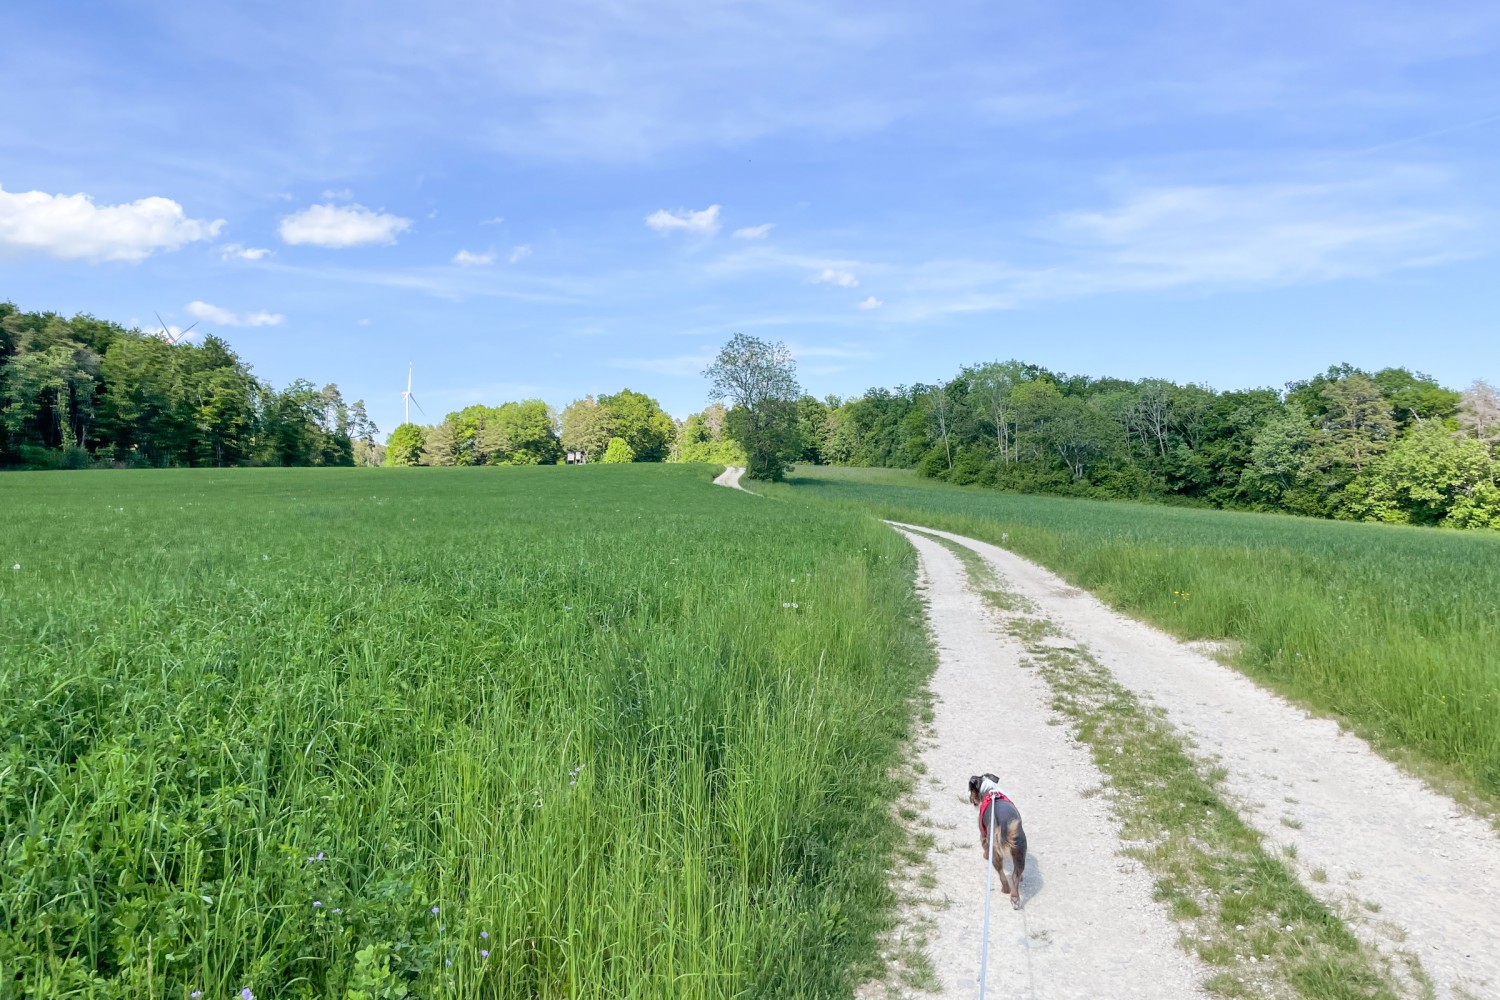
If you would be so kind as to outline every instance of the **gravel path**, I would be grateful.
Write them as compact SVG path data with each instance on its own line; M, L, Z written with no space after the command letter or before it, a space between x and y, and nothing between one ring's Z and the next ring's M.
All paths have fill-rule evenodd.
M942 984L940 996L966 999L976 996L987 863L979 849L976 811L967 801L966 782L971 774L993 771L1021 810L1030 845L1020 913L1012 909L996 881L993 888L987 997L1080 999L1201 998L1202 968L1175 944L1176 932L1162 907L1152 900L1153 880L1134 863L1118 855L1119 839L1105 796L1094 795L1102 781L1085 748L1073 741L1052 711L1046 682L1021 664L1023 652L1016 640L999 630L982 598L968 586L964 567L950 551L932 540L908 534L920 557L919 585L940 659L931 683L935 715L920 759L926 770L916 794L936 844L931 860L935 894L949 903L934 914L927 950Z
M744 489L740 484L740 479L746 471L744 467L727 467L714 481L714 485L723 486L736 489Z
M948 533L922 528L975 550L1009 587L1025 597L1067 637L1084 646L1124 685L1166 709L1170 721L1227 770L1226 790L1240 801L1243 817L1273 844L1296 845L1296 867L1310 890L1347 916L1353 929L1377 947L1414 954L1433 981L1438 998L1500 997L1500 839L1489 824L1399 769L1331 721L1314 716L1162 632L1118 614L1050 572L999 547ZM942 643L962 649L977 641L978 617L970 608L970 623L945 618L934 598L933 626ZM914 540L932 574L954 582L964 575L951 555L939 561L932 542ZM955 683L964 727L974 726L975 706L964 702L983 674L981 666ZM991 743L965 727L943 739L992 754ZM1043 754L1033 750L1024 767L998 771L1010 783L1042 766ZM1036 820L1038 848L1049 850L1057 833ZM1018 798L1030 831L1037 808L1023 792ZM954 584L935 587L945 601L961 601ZM999 690L1010 691L1017 683L1007 675ZM1044 879L1055 870L1044 857ZM1044 780L1054 794L1064 790Z

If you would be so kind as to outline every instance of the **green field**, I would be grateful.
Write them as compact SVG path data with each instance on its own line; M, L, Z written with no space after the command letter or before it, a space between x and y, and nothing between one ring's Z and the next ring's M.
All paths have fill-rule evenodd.
M1500 534L1343 523L1291 517L1021 495L935 483L905 471L800 467L789 486L770 490L776 497L824 502L784 504L790 507L841 505L1000 543L1054 570L1117 608L1189 639L1233 640L1237 665L1290 696L1347 720L1383 749L1492 802L1500 802Z
M776 997L850 995L890 907L885 874L900 835L885 803L929 660L910 587L912 556L906 543L871 519L830 506L796 509L710 486L707 466L533 469L279 470L18 474L0 478L0 740L0 997L228 998L249 987L257 997Z

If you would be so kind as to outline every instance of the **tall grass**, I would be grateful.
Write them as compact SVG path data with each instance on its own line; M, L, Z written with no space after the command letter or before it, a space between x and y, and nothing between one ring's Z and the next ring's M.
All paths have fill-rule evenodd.
M1345 523L1291 517L1021 495L933 483L905 471L802 467L779 496L829 501L996 542L1045 565L1123 611L1140 616L1184 638L1233 640L1239 666L1294 698L1344 718L1387 751L1421 762L1436 775L1451 776L1492 803L1500 800L1500 534Z
M908 547L870 519L832 509L796 510L709 485L705 468L594 467L526 470L281 470L20 474L0 478L0 826L0 997L229 998L248 988L258 997L772 997L849 995L890 904L884 874L897 834L881 803L928 661L910 592Z

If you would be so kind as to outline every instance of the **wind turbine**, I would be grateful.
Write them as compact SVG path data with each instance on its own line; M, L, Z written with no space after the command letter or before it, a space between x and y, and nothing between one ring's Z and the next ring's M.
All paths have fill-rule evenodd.
M416 404L419 412L425 416L425 413L415 399L412 393L412 365L409 361L408 382L408 387L402 394L406 406L405 411L405 422L410 424L409 414L411 404Z
M159 312L155 313L161 327L160 339L164 340L170 345L174 346L186 337L189 332L199 323L196 321L187 328L175 335L172 334L167 326L161 318Z

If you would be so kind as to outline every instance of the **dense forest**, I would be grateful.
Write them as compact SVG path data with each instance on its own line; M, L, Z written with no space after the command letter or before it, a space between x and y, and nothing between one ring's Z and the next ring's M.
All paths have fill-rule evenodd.
M1500 527L1500 396L1482 380L1460 393L1401 367L1366 372L1344 364L1279 391L1265 388L1223 392L1151 378L1138 381L1065 375L1012 360L968 367L944 384L870 390L852 399L804 397L799 405L803 462L915 468L928 477L1001 489L1290 512L1325 517L1462 527Z
M223 340L210 336L197 343L177 342L81 314L70 319L51 312L20 312L13 304L0 302L0 467L54 468L268 465L272 466L354 465L357 450L370 451L378 435L361 401L346 406L335 384L319 388L301 379L278 391L255 377Z

